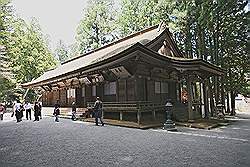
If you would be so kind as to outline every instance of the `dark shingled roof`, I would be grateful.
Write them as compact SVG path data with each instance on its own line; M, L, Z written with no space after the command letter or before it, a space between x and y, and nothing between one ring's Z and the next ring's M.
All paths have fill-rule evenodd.
M142 31L138 32L119 40L107 45L92 51L88 53L78 57L70 60L57 67L57 68L46 72L42 75L33 81L23 84L22 85L22 86L26 86L33 85L37 83L57 77L77 70L94 64L112 57L118 54L132 46L138 42L139 42L143 45L145 45L161 35L165 29L160 29L156 28L159 26L153 26Z
M72 59L67 61L55 69L46 72L42 75L33 81L21 85L24 87L35 86L45 82L56 81L57 79L61 80L66 76L70 77L70 73L71 74L77 73L83 69L91 68L101 63L104 63L111 60L116 58L119 54L134 47L141 47L150 52L155 56L165 61L171 61L169 62L185 65L185 64L194 65L198 63L206 68L213 69L218 73L222 73L221 69L217 67L202 60L196 60L192 59L182 58L183 56L181 52L178 48L175 42L174 42L168 29L163 27L158 28L158 26L153 26L142 31L138 32L126 37L116 41L97 49L78 57ZM162 37L168 40L169 44L172 48L174 53L174 57L165 56L158 53L148 48L152 44L159 40L157 39L162 39Z

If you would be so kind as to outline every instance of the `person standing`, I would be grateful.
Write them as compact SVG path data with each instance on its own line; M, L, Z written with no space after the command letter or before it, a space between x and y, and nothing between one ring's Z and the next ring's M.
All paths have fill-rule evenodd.
M21 104L20 107L20 116L19 114L20 121L22 121L23 113L25 109L24 108L23 104Z
M75 121L76 119L76 106L75 102L72 102L72 120Z
M42 106L41 102L38 102L39 112L39 114L37 114L41 117L39 118L42 119Z
M59 122L60 108L59 100L57 100L56 104L54 106L54 111L53 115L55 116L55 122Z
M3 115L5 111L5 108L1 102L0 105L0 120L3 120Z
M29 120L30 119L31 121L31 111L32 107L30 103L27 101L26 101L24 105L24 108L26 112L26 119Z
M17 100L17 101L14 106L13 113L12 115L14 115L15 113L16 121L19 122L21 121L21 105L20 100Z
M33 121L39 121L39 108L38 103L36 100L34 107L34 114L35 120Z
M98 98L97 96L96 101L93 108L94 108L94 112L95 122L96 126L98 126L98 118L99 118L102 125L103 127L104 125L104 123L102 119L102 103L99 97Z

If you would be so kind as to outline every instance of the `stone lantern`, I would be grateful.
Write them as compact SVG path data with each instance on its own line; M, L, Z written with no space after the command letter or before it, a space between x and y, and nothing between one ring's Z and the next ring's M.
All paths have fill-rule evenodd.
M164 125L163 129L165 130L172 131L177 131L176 127L175 129L175 124L171 119L172 114L172 110L173 106L171 102L168 101L165 106L166 110L166 123L165 121Z
M218 103L216 107L217 107L218 115L217 115L219 119L224 119L224 111L223 111L225 106L221 103Z

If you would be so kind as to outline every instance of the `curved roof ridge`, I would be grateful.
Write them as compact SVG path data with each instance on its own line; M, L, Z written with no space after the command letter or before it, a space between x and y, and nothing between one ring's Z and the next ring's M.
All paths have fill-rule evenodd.
M109 47L124 41L134 37L142 34L147 32L158 28L158 25L154 25L154 26L149 27L140 31L133 33L125 37L112 42L108 44L93 50L89 52L73 58L62 63L63 64L65 64L69 62L85 56L95 52Z

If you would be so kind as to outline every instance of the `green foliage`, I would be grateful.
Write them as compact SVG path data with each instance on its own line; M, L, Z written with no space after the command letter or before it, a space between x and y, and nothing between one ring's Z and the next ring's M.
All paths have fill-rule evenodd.
M232 1L227 1L222 4L218 4L218 7L221 7L220 12L221 16L217 18L218 20L218 28L220 32L218 32L218 64L222 66L226 71L225 82L226 90L229 91L234 92L235 94L243 92L248 85L246 81L245 75L250 72L250 67L249 65L250 61L249 56L247 53L247 29L248 31L247 22L247 13L245 13L244 8L248 1L238 0L230 0Z
M170 22L171 16L172 11L173 13L173 6L176 2L169 0L160 0L156 1L148 0L122 0L121 9L118 19L117 23L121 34L123 36L139 31L153 25L159 24L161 21Z
M198 0L192 1L184 1L180 1L173 11L179 11L187 15L180 20L180 24L175 24L181 30L175 32L176 39L187 57L194 58L200 58L219 66L223 68L226 72L225 76L221 84L215 83L218 87L224 85L227 92L242 93L248 85L245 78L246 73L248 73L250 69L249 65L250 61L247 51L247 13L243 10L248 1L242 0L221 0L215 1L211 0L199 1Z
M13 10L9 0L1 0L0 3L1 12L0 23L0 68L1 66L0 75L0 100L14 100L22 97L25 90L18 87L22 83L28 82L40 76L46 70L55 66L56 62L48 48L46 41L39 25L37 21L33 18L30 24L25 23L25 21L17 17L13 14Z
M16 75L16 79L18 83L23 83L28 82L40 76L44 71L49 69L55 66L55 61L45 42L42 32L37 20L33 19L29 25L19 18L16 18L13 24L14 31L11 35L11 41L12 41L9 45L10 50L9 53L10 59L11 57L13 71Z
M60 62L61 63L66 62L64 61L68 60L69 56L68 53L69 51L67 50L69 50L63 42L64 41L60 40L58 45L57 46L57 47L55 51L55 55L58 59Z
M6 54L7 54L7 50L6 46L8 37L10 33L8 30L10 28L8 25L9 21L8 18L12 16L12 9L9 5L9 1L5 0L1 0L0 3L0 12L1 10L0 17L0 78L9 80L10 78L11 80L12 75L9 68L9 64L8 62L9 60Z
M0 101L4 100L6 97L6 95L7 91L11 89L15 84L14 80L13 79L13 74L10 67L10 60L7 54L7 45L10 34L10 25L9 27L10 19L8 18L12 17L12 12L13 10L11 6L10 5L10 1L8 0L0 0L0 84Z
M69 46L68 55L69 59L70 58L78 57L80 54L77 43L76 42L74 43L73 44Z
M109 0L92 0L90 1L89 1L83 17L77 29L77 37L76 37L78 44L81 55L82 54L104 45L114 40L116 37L114 30L115 30L114 22L115 18L114 13L115 13L113 5L113 1Z

